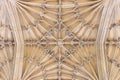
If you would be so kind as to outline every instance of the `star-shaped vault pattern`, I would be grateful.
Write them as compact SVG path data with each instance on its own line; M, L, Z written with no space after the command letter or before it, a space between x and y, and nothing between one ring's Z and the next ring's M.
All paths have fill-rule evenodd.
M62 0L0 0L0 80L120 80L119 71L120 66L119 61L119 48L120 44L119 40L120 34L119 36L120 23L119 25L120 14L119 16L120 11L119 0Z

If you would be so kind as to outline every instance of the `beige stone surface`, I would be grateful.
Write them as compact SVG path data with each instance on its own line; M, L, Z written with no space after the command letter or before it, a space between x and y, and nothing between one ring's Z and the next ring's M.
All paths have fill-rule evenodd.
M0 80L120 80L120 0L0 0Z

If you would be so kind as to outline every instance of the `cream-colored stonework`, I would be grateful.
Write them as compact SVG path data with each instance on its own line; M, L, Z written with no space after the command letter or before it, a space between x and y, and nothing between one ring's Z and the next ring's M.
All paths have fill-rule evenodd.
M120 0L0 0L0 80L120 80Z

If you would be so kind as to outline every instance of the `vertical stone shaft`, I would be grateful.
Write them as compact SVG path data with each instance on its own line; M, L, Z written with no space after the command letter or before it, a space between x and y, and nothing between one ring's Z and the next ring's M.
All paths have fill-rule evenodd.
M21 80L22 70L23 61L24 49L24 42L21 28L19 18L16 7L16 3L17 5L16 1L12 1L12 2L9 0L3 0L6 8L8 12L9 17L11 22L10 23L12 31L13 31L14 37L15 43L16 41L15 48L15 53L14 51L15 55L14 58L15 56L14 61L15 61L14 64L14 71L12 72L14 72L13 76L13 80Z
M117 0L106 0L104 1L103 2L103 6L104 4L103 10L100 21L100 23L97 36L96 43L96 50L97 62L98 74L99 80L110 80L108 79L107 66L107 62L105 50L105 44L103 43L105 43L108 30L112 22L113 8L114 10L115 2Z

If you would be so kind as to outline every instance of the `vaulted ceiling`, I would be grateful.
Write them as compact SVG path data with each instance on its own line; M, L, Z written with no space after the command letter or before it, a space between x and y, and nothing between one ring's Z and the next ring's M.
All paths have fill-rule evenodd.
M0 80L120 80L120 22L120 0L0 0Z

